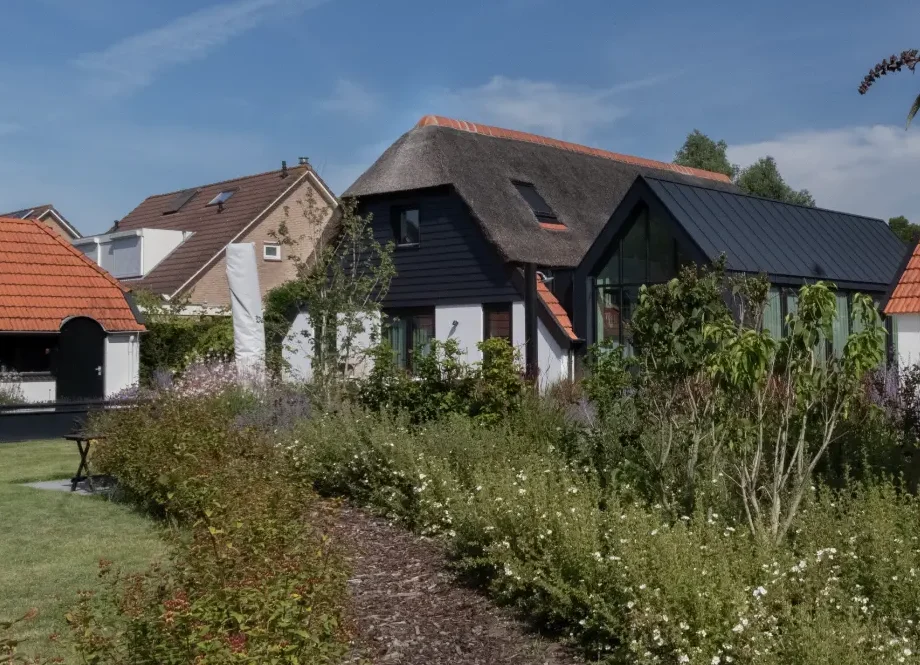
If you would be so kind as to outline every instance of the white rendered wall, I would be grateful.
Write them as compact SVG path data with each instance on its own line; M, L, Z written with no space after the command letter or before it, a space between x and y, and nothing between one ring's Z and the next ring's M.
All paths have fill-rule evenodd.
M538 350L539 384L541 390L561 381L571 378L570 373L570 352L561 348L550 333L543 321L538 319Z
M104 384L105 396L108 397L139 384L139 336L135 333L126 333L122 334L111 334L106 337L105 346Z
M522 363L525 357L526 351L525 313L524 301L517 301L512 304L512 344L518 352L520 357Z
M186 233L182 231L145 228L143 232L143 247L142 268L144 276L149 274L158 264L178 247L186 237Z
M25 377L17 381L11 382L0 382L0 390L14 393L24 401L28 403L47 402L56 400L56 380L52 378L33 379Z
M312 325L308 312L302 311L296 317L283 343L282 357L285 362L283 377L286 381L312 381L313 333ZM379 316L363 317L363 328L352 341L351 361L353 377L365 377L372 367L372 363L367 357L366 352L374 342L375 333L379 326ZM342 346L346 332L341 328L338 335L338 343Z
M895 341L900 366L905 367L920 362L920 314L894 314L896 333Z
M484 327L483 308L481 304L458 305L435 307L435 338L442 342L452 339L456 339L462 352L461 359L470 364L482 361L482 354L477 345L483 340Z

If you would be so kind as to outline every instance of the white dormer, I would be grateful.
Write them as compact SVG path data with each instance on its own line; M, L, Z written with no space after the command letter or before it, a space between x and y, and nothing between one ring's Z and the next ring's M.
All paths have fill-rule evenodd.
M178 247L192 233L182 231L146 228L142 228L79 238L73 241L74 246L115 277L121 279L141 278L150 273L158 264Z

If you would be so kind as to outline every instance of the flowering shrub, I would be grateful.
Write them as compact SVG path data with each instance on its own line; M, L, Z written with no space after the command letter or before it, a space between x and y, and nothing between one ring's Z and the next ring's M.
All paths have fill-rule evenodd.
M505 339L493 338L477 344L484 358L480 363L470 364L463 361L460 347L456 339L450 339L445 342L431 339L427 353L415 352L412 375L394 365L392 348L385 341L372 350L373 368L369 376L357 385L357 398L360 403L373 410L407 414L414 424L429 422L451 414L467 415L488 423L496 422L517 409L524 393L523 373L516 351Z
M93 448L94 468L115 477L127 495L145 507L170 517L180 528L171 535L172 559L169 566L155 567L140 575L124 575L104 564L101 589L85 595L68 617L77 651L86 662L111 665L142 663L255 663L316 664L337 662L344 652L345 637L341 619L346 578L340 558L325 539L309 487L298 484L299 476L292 475L286 451L272 438L278 422L269 417L252 419L248 410L261 404L262 397L237 387L210 395L189 396L181 390L169 390L130 409L111 411L96 415L93 428L107 435Z
M741 516L704 510L675 518L663 506L646 504L628 482L605 483L590 462L564 449L573 432L552 405L526 401L522 412L506 425L485 428L468 418L453 417L421 426L359 413L326 414L296 428L289 444L293 468L323 492L344 494L400 520L422 533L441 536L448 542L459 569L486 585L497 600L515 606L533 621L580 644L588 655L612 662L661 663L853 663L910 662L918 647L920 546L914 533L920 510L916 500L884 486L856 491L845 499L829 491L811 491L791 537L777 546L751 533Z

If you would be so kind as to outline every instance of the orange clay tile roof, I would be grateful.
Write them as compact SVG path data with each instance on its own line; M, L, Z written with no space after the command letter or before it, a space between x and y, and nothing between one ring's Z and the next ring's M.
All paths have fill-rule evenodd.
M537 291L538 295L559 325L569 338L574 341L579 339L575 333L569 316L559 301L542 280L538 278L537 287Z
M83 316L94 318L108 331L140 332L146 330L137 320L125 296L125 289L110 275L46 226L36 221L0 217L0 332L57 332L68 317Z
M417 123L417 127L435 126L446 127L482 135L539 144L573 152L591 155L637 166L645 167L730 183L731 179L724 174L613 152L533 134L434 115L426 115Z
M894 314L920 313L920 245L916 245L885 307L884 313L887 315Z

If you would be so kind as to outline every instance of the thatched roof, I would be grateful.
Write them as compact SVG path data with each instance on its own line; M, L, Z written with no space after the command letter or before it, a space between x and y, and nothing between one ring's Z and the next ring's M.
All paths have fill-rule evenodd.
M724 175L590 148L528 134L428 115L399 139L345 192L345 196L363 197L451 184L465 201L487 237L507 261L560 268L576 266L608 220L638 175L665 176L672 180L737 191ZM514 186L514 181L532 183L566 228L557 231L540 225L534 214Z

